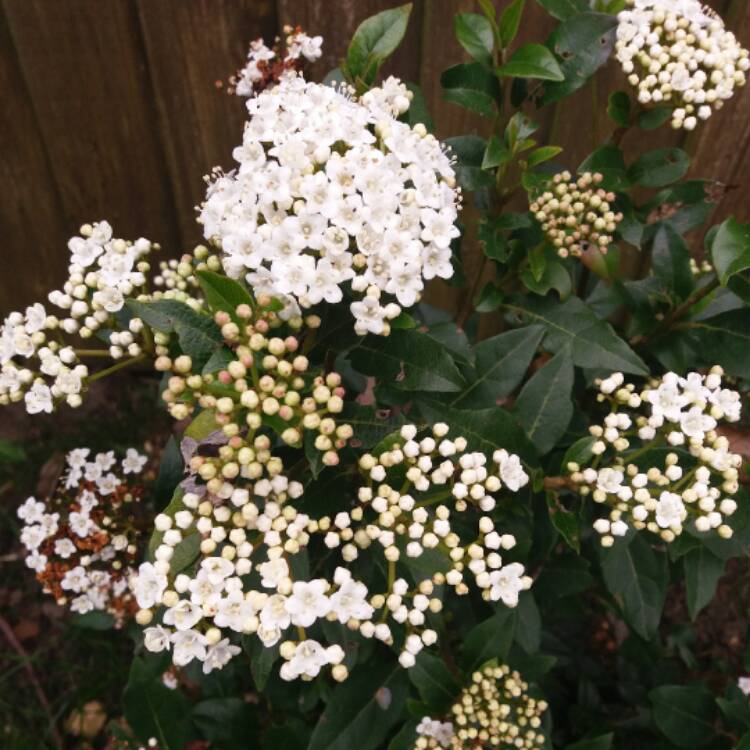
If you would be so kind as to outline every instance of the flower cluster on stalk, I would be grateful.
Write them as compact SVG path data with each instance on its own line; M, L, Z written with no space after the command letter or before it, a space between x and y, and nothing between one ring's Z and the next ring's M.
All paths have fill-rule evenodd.
M488 514L495 506L494 494L504 487L515 492L529 481L517 457L498 450L489 466L484 454L468 452L464 438L449 439L447 426L440 424L419 439L415 425L403 426L396 441L376 455L367 454L361 458L362 488L347 510L316 518L298 509L303 500L303 485L287 477L282 459L271 454L271 443L265 435L256 436L251 447L242 448L253 459L229 480L221 470L204 485L193 480L174 511L156 518L160 538L152 563L143 563L131 584L141 608L136 619L146 628L145 645L151 651L171 650L174 663L181 666L197 658L206 672L224 666L240 649L231 642L240 634L255 635L266 649L279 645L282 679L312 679L328 664L336 680L346 679L345 653L338 643L325 645L317 636L320 621L337 621L366 638L374 638L399 649L401 665L411 667L422 648L436 643L437 635L427 619L442 609L441 587L449 585L459 594L467 594L472 580L487 599L515 607L520 592L532 584L520 563L504 564L500 552L514 547L515 538L498 532ZM310 548L317 536L317 546L334 552L328 574L310 578L301 573L295 557ZM429 550L439 553L446 564L411 585L407 579L408 564ZM381 556L389 572L382 590L371 590L373 556ZM475 520L477 529L469 535L451 527L451 514L466 516L464 526ZM185 544L198 551L198 561L191 570L185 568ZM368 567L367 583L356 577L360 558ZM217 461L226 465L230 455L219 448ZM400 473L399 491L388 483ZM160 623L151 624L156 613Z
M723 387L721 367L714 367L706 376L694 371L683 378L671 372L651 382L639 392L633 384L626 383L620 372L598 382L599 400L609 403L611 410L602 424L591 426L593 463L585 468L572 461L568 466L571 480L581 493L610 508L608 517L599 519L593 524L604 546L612 546L616 537L626 536L630 527L649 530L670 543L685 530L704 533L714 530L723 538L730 538L733 532L726 520L736 512L737 504L732 497L738 490L738 470L742 461L741 456L731 452L728 440L717 431L721 421L736 422L740 419L741 403L739 392Z
M726 29L722 20L714 11L697 0L628 0L628 8L618 15L616 55L631 85L638 89L638 99L641 104L666 104L672 106L672 127L693 130L700 120L706 120L734 94L735 89L745 85L750 58L733 33Z
M603 180L603 174L586 172L574 180L570 172L564 172L554 175L548 187L535 198L530 207L542 229L561 257L580 257L590 246L605 254L613 241L613 235L623 217L621 213L613 211L612 204L616 196L600 187Z
M529 694L529 686L517 671L512 671L509 667L491 662L472 674L471 682L451 708L450 715L446 721L424 717L416 728L417 734L414 750L445 748L452 750L465 750L476 747L492 747L529 750L543 746L546 740L541 728L543 715L547 709L546 701L532 698Z
M91 611L103 611L112 614L118 627L138 608L127 584L140 552L138 544L140 533L137 509L143 490L137 479L148 459L131 447L121 461L116 458L114 451L92 455L88 448L80 448L67 453L65 471L51 499L41 501L30 496L16 512L23 523L21 541L27 551L26 565L34 570L45 591L53 596L58 603L67 605L75 613L84 614Z
M300 76L289 77L247 101L249 116L242 144L233 151L239 168L227 174L216 172L199 215L207 239L222 249L225 271L234 278L244 276L258 294L269 294L285 300L288 316L323 302L340 303L346 293L355 295L350 307L358 334L388 334L391 320L418 301L426 280L453 276L450 242L459 235L455 224L460 198L451 161L440 142L421 125L411 127L395 118L409 107L411 93L393 77L358 100L347 90L304 81Z

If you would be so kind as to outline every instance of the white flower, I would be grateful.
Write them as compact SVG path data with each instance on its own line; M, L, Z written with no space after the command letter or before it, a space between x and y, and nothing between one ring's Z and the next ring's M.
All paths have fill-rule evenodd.
M527 583L523 580L524 572L524 567L519 563L512 563L490 573L490 598L494 601L501 600L506 606L511 607L517 606L519 598L519 593L527 588Z
M70 539L64 538L55 540L54 549L55 554L63 559L67 559L76 552L76 547Z
M176 604L165 611L163 618L163 622L168 625L172 625L179 631L186 631L192 629L202 618L202 609L191 601L183 599Z
M171 635L171 639L173 646L173 662L178 666L184 666L195 658L202 661L206 658L206 647L207 643L204 635L192 629L186 630L179 630Z
M286 600L286 610L290 615L292 624L302 627L309 627L318 619L326 616L331 608L331 603L326 594L328 586L327 582L321 578L309 582L297 581L293 584L292 593Z
M303 675L310 677L317 676L322 666L328 663L327 653L320 643L314 640L305 640L298 644L292 658L283 664L280 670L280 676L287 681L295 679Z
M62 589L72 591L76 593L81 592L88 584L88 576L86 571L83 567L79 565L66 572L60 584Z
M125 457L122 461L122 469L125 474L132 473L139 473L144 467L148 460L147 456L139 454L137 450L133 448L129 448L126 453Z
M223 668L233 657L241 652L241 648L237 646L229 644L229 639L225 638L209 648L206 654L203 664L203 673L207 674L214 670Z
M528 483L529 479L523 468L519 457L514 454L510 454L504 449L496 450L493 456L493 460L498 464L500 478L509 490L516 492Z
M238 590L229 592L229 594L218 602L216 615L214 617L214 623L220 627L228 627L238 632L243 632L247 620L254 615L255 610L251 602L246 600L242 592Z
M167 586L167 576L157 573L152 563L145 562L140 565L132 583L132 589L138 603L139 607L146 609L156 606L161 603L162 596Z
M276 589L281 582L289 577L289 568L287 562L282 556L273 560L262 563L258 566L258 570L261 576L261 585L267 588Z
M702 407L694 406L687 413L683 413L680 417L680 427L683 433L688 437L703 440L706 432L715 428L717 423L710 415L705 414Z
M24 397L28 414L35 414L43 412L50 413L53 411L53 403L51 389L41 381L36 381Z
M34 497L30 497L17 509L17 516L27 524L31 524L38 523L41 519L43 515L45 507L44 503L37 501Z
M738 679L737 684L738 688L746 695L750 695L750 677L746 676L743 676Z
M674 493L666 491L662 492L656 505L656 522L662 528L669 528L675 526L680 526L687 514L684 504L680 496Z
M151 652L161 652L170 648L170 642L171 635L170 631L159 625L159 626L146 628L144 632L144 645L147 650Z
M607 467L598 471L597 487L601 490L609 494L617 493L620 489L624 480L624 476L621 471Z
M337 592L330 597L330 609L336 616L340 623L345 624L351 619L365 620L372 617L374 609L367 601L368 590L365 584L351 579L342 584Z

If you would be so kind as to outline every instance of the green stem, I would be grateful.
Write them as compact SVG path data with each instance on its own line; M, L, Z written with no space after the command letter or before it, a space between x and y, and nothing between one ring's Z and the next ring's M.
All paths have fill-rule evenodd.
M80 357L90 357L111 358L111 355L108 350L102 349L74 349L75 354Z
M94 382L129 366L145 360L147 355L142 354L127 360L121 361L103 370L98 371L88 378L88 382Z

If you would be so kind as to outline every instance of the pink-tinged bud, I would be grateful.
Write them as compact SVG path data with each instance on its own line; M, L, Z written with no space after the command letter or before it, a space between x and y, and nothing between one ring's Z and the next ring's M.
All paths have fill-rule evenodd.
M272 394L275 398L280 399L278 398L283 398L286 392L286 388L282 386L278 386L273 389Z
M217 425L224 426L230 422L230 415L226 414L221 414L217 413L215 417L215 422L216 420Z
M218 379L223 385L228 385L232 382L232 378L229 372L224 370L219 373Z
M248 319L252 316L252 311L251 307L247 304L241 304L237 306L236 311L237 316L243 319Z
M257 322L255 327L258 332L265 334L269 329L269 323L265 320L261 320Z
M342 398L345 396L346 392L345 388L344 388L340 386L334 389L334 394Z
M248 354L248 355L243 356L241 359L242 364L247 368L253 367L252 366L254 361L253 356Z
M288 351L293 352L297 350L299 346L298 340L292 336L288 336L284 342Z
M228 444L232 449L236 450L240 449L243 445L243 439L238 435L231 437Z
M324 453L322 460L325 465L331 467L339 465L339 458L338 454L332 451L327 451L329 452Z
M197 472L204 462L204 457L200 456L195 456L190 459L190 468L191 472Z
M288 405L284 405L280 407L278 414L285 421L289 421L293 416L294 412L292 408Z
M268 307L272 301L272 297L267 294L260 294L257 299L259 306L264 307Z
M230 322L231 318L227 312L223 311L217 311L215 314L214 319L217 325L222 326Z

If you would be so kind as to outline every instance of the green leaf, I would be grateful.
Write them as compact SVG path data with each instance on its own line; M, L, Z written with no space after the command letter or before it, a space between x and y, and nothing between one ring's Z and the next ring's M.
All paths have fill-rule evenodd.
M449 709L460 692L461 688L445 664L443 660L426 651L422 651L418 656L415 665L407 671L409 678L418 691L421 698L430 710L438 714L443 714Z
M278 646L270 647L266 647L259 638L253 635L243 637L242 642L243 647L250 659L250 667L253 680L258 691L263 692L274 665L279 656L279 650Z
M519 597L519 603L515 610L516 623L515 632L515 641L529 654L537 654L540 648L542 623L540 614L532 591L523 591Z
M710 247L712 261L722 284L726 285L732 276L750 268L750 225L737 222L733 216L720 225L714 237Z
M250 704L239 697L222 697L203 700L194 706L191 715L194 722L201 732L202 737L227 750L245 750L248 737L257 735L259 729L255 712Z
M714 365L719 364L732 376L750 378L750 359L747 355L750 344L750 309L745 307L741 309L731 310L711 318L691 321L688 328L689 338L693 349L700 354L701 360L706 364Z
M98 630L102 631L112 629L115 624L115 620L113 616L107 612L99 610L95 610L80 614L76 614L71 617L71 624L76 627L93 630Z
M392 728L402 720L408 691L408 678L405 671L397 664L385 659L377 659L372 663L356 668L345 683L336 687L311 737L308 750L376 750L382 747Z
M553 32L548 40L547 45L561 61L560 67L565 80L546 84L542 104L548 104L559 100L582 87L586 82L609 58L614 45L615 29L617 25L617 18L607 14L588 12L576 13L567 16Z
M703 546L699 546L684 556L683 563L685 576L686 594L688 609L691 619L695 620L698 614L713 598L718 583L724 571L725 562Z
M682 178L687 172L690 166L690 156L680 148L662 148L648 152L637 159L628 170L628 177L635 183L647 188L659 188L670 184Z
M612 144L608 144L597 149L584 160L578 168L579 173L588 171L601 173L604 178L602 185L605 189L616 190L627 190L632 186L628 177L623 153L620 148Z
M569 462L574 462L580 465L584 465L592 458L593 454L592 448L597 439L595 436L586 436L581 438L568 448L561 463L562 470L565 471Z
M736 750L750 750L750 733L747 733L741 737L739 743L735 749Z
M392 433L404 423L404 417L400 413L393 417L386 412L376 409L372 406L365 406L354 403L346 403L341 416L342 420L352 425L357 443L363 448L368 450L387 436Z
M361 373L378 377L379 381L401 390L432 392L458 392L464 387L465 381L445 348L432 338L415 330L394 330L389 337L367 336L350 352L349 356L353 366Z
M619 91L611 94L609 100L607 112L611 119L620 127L626 127L630 124L631 110L631 103L630 98L626 92Z
M350 74L355 81L359 78L369 84L373 81L382 62L394 52L404 37L412 7L412 2L401 6L383 11L368 18L361 23L356 30L348 48L346 62Z
M492 616L476 625L468 632L463 642L463 646L459 656L459 664L466 672L470 672L488 661L496 658L501 660L505 659L513 641L516 621L513 610L505 607L499 607Z
M564 21L590 9L587 0L537 0L537 2L549 12L556 19Z
M204 409L197 414L185 430L185 436L192 438L199 442L205 439L212 433L219 429L216 420L216 411L213 409Z
M474 364L475 360L475 355L466 333L461 329L452 321L432 324L423 333L438 342L442 346L449 351L453 359L461 364L470 366Z
M566 431L573 414L572 390L574 381L574 370L569 351L562 349L539 370L533 376L524 386L517 399L515 410L523 427L540 455L544 455L551 450Z
M497 288L493 282L487 282L479 294L474 301L474 310L478 313L484 313L491 312L499 308L505 298L504 294Z
M530 322L544 326L547 332L544 342L545 347L553 353L568 347L573 363L577 366L611 371L620 371L640 375L648 374L648 367L615 332L609 324L601 319L577 297L572 297L562 303L549 297L545 298L524 298L515 305L505 305L515 311Z
M528 78L553 81L564 81L564 75L555 57L549 49L543 45L530 43L518 48L505 64L496 69L497 75L509 77Z
M445 141L457 159L457 163L455 167L457 181L464 189L472 191L493 185L493 176L482 170L482 164L486 148L486 141L478 135L466 135L446 139Z
M489 20L485 16L474 13L457 13L454 18L454 27L456 36L459 42L463 47L476 61L487 65L491 64L494 45L494 39L493 30Z
M619 538L611 549L600 548L600 557L604 580L610 592L621 604L626 622L644 639L649 640L656 634L660 620L665 597L668 578L666 555L655 552L641 534L635 533L630 540Z
M254 300L246 288L239 282L224 275L208 270L196 271L197 277L206 301L213 312L222 311L229 313L234 317L236 308L243 303L254 307Z
M521 382L541 341L544 331L543 327L533 325L505 332L481 342L475 347L476 369L476 376L469 386L453 404L465 408L472 406L480 406L498 402L508 396Z
M521 427L510 413L499 407L473 410L468 411L449 407L433 400L422 397L418 402L420 411L429 423L446 422L457 435L462 435L467 439L470 449L490 455L498 448L504 448L510 452L516 453L528 464L535 465L538 461L533 444L529 441Z
M563 148L558 146L545 146L536 149L529 154L527 161L528 168L532 168L552 159L563 151Z
M141 742L145 743L154 736L165 750L181 750L190 738L189 703L180 691L168 688L161 682L160 675L153 675L142 658L136 657L132 663L129 680L122 697L123 713L130 727Z
M673 110L671 107L660 107L644 111L639 114L637 119L639 127L644 130L653 130L658 128L671 118Z
M20 463L26 459L26 452L23 447L9 440L0 439L0 461L8 463Z
M432 132L435 128L434 121L429 111L426 98L422 89L417 84L410 82L406 82L406 87L413 95L409 108L402 118L411 126L421 123L426 127L428 131Z
M584 739L566 746L565 750L609 750L611 749L614 736L612 732L595 738Z
M566 509L553 494L548 492L547 495L547 504L549 511L549 517L552 524L570 548L578 554L580 553L580 521L578 516L574 513Z
M654 237L652 247L652 267L655 276L661 280L667 289L675 293L678 299L686 299L694 288L694 279L690 264L690 253L684 240L669 224L661 223L658 228Z
M444 90L443 95L444 100L458 105L485 116L492 116L501 97L500 87L496 78L489 70L479 63L461 63L446 69L441 76L441 84Z
M492 135L487 144L481 167L484 170L493 169L508 163L513 159L512 154L501 139L496 135Z
M652 690L649 694L655 724L669 740L681 748L699 748L715 738L716 703L713 694L704 686L665 685Z
M506 49L516 37L525 5L525 0L513 0L503 11L500 19L499 30L501 46Z

